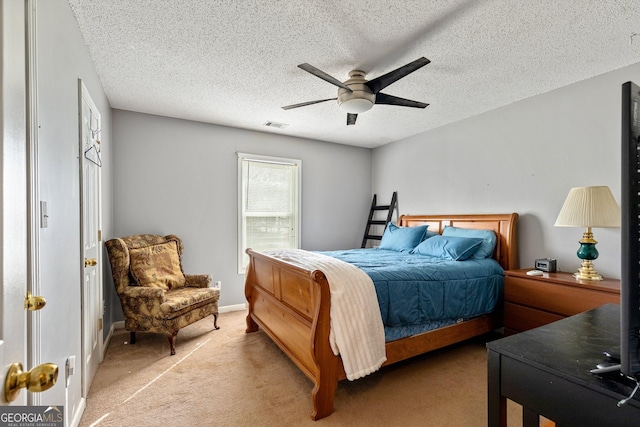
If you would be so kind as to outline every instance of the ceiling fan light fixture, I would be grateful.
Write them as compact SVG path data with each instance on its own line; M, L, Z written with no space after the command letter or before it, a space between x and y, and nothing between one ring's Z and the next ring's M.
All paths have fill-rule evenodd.
M353 99L349 99L344 101L340 103L339 107L344 111L348 113L357 114L365 112L371 109L374 104L372 100L359 98L355 98Z
M428 104L394 96L380 92L383 89L409 74L431 62L427 58L421 57L414 61L371 80L366 80L366 73L361 70L350 70L348 80L341 82L325 72L307 63L301 64L298 67L319 78L338 87L338 93L336 98L324 99L284 106L285 110L311 105L336 99L340 109L348 113L347 120L347 125L354 125L358 114L368 111L376 104L382 104L418 108L425 108Z

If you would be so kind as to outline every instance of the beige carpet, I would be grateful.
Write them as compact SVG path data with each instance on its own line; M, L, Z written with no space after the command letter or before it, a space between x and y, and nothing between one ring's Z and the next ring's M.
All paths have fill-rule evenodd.
M344 381L339 384L335 399L335 412L327 418L314 422L310 420L312 384L263 332L244 334L246 312L221 313L219 320L220 330L212 331L213 319L206 319L181 330L178 336L175 356L169 356L168 342L162 335L138 334L136 345L128 345L129 333L118 329L111 339L105 359L99 368L91 388L80 426L334 426L449 426L462 427L485 426L487 421L487 378L485 341L476 340L435 352L392 366L354 382ZM520 425L521 407L510 403L508 410L510 427Z

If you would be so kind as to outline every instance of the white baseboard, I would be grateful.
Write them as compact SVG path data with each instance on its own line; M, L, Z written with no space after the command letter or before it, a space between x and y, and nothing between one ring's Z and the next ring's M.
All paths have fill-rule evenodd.
M81 419L82 416L86 408L86 400L85 398L81 398L80 402L76 411L72 419L71 420L67 420L67 424L66 425L70 427L78 427L80 423Z
M117 329L124 329L124 320L120 320L112 323L107 336L102 344L102 360L104 360L104 356L107 352L107 348L109 347L109 342L111 342L111 337L113 337L113 332Z
M242 311L247 309L247 307L246 303L244 304L239 304L220 307L219 308L219 313L231 312L236 311Z

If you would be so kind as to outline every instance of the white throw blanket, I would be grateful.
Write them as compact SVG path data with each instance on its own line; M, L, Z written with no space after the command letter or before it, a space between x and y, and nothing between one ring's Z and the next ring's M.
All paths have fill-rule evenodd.
M331 319L329 340L333 353L341 356L346 375L349 380L355 380L378 370L386 358L384 328L374 286L370 277L356 266L322 254L294 249L264 251L271 256L295 264L312 271L317 269L325 273L330 286L331 299L330 314Z

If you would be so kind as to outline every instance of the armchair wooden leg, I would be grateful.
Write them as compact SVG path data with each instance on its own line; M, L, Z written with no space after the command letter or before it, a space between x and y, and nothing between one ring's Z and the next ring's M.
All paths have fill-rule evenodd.
M170 355L174 355L176 354L175 347L176 338L178 333L178 331L176 331L171 334L168 334L167 337L168 340L170 345Z
M214 329L217 330L221 328L217 325L217 322L218 314L214 314L213 317L214 315Z
M130 333L130 344L135 344L136 342L136 338L135 333L136 332L132 331Z

